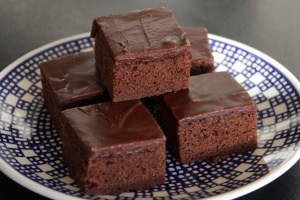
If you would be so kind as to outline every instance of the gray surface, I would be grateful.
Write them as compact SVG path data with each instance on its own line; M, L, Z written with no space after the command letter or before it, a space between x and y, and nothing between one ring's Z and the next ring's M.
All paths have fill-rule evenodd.
M125 11L150 7L166 6L171 8L182 26L206 26L209 32L236 40L249 45L267 54L288 68L299 80L300 74L300 1L294 0L283 1L279 0L253 0L249 1L237 0L210 1L200 0L175 0L164 1L160 0L144 1L133 0L129 1L83 1L75 0L61 1L31 0L23 1L9 0L5 1L0 0L0 70L21 56L30 51L45 44L64 37L90 31L92 19L96 16ZM300 161L287 172L270 184L239 199L300 199ZM0 199L11 199L20 198L25 196L29 199L45 199L11 181L0 173Z

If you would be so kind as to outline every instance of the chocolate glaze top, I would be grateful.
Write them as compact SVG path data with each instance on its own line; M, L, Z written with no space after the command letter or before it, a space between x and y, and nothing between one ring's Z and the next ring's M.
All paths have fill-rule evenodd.
M149 51L152 57L162 56L166 53L170 53L170 49L176 51L189 50L190 45L187 36L182 30L172 13L170 9L162 7L162 8L140 10L124 13L98 17L94 20L91 35L92 37L96 37L99 31L104 35L111 49L113 57L118 57L121 59L132 59L139 56L144 57L146 56L145 51L149 57Z
M102 95L106 95L106 91L104 87L100 82L95 68L95 63L94 54L91 50L91 52L86 52L65 56L60 58L45 62L40 65L40 69L43 76L42 77L46 79L56 98L59 104L62 104L83 98L87 96Z
M62 112L64 118L72 128L74 132L83 143L86 148L93 152L104 148L104 150L117 148L126 144L124 148L129 145L133 150L135 146L142 146L147 142L165 142L164 134L155 120L145 106L138 100L133 101L128 101L113 103L115 102L105 102L97 104L81 107L68 109Z
M191 45L192 63L195 62L195 64L198 60L201 61L201 59L207 59L212 61L210 62L213 62L213 58L208 41L208 32L206 28L204 27L186 27L182 30L185 31L190 41Z
M196 76L192 76L190 79L189 89L179 91L175 93L167 93L162 95L161 97L167 106L169 106L177 120L189 120L193 118L200 118L208 114L214 114L228 109L239 108L247 106L255 106L254 102L249 95L239 83L235 81L233 77L229 73L225 72L216 72Z

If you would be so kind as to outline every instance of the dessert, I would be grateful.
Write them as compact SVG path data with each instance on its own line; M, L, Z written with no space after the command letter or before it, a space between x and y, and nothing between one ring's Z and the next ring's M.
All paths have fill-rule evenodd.
M156 117L164 132L167 138L167 145L171 152L183 163L192 163L201 160L207 160L228 155L234 153L241 153L256 148L257 144L257 137L256 130L257 120L256 107L254 102L245 90L226 72L215 72L191 77L189 88L175 93L170 93L164 94L159 97L160 103Z
M191 44L191 52L192 56L191 69L190 74L193 75L197 75L205 73L212 72L214 69L214 61L210 48L208 41L208 32L206 28L204 27L186 27L182 29L187 33L187 34Z
M165 182L165 178L166 166L165 137L158 124L143 104L138 100L122 102L105 102L87 106L68 109L62 112L62 127L61 136L63 143L63 157L72 175L83 190L89 194L114 194L131 189L146 189Z
M94 52L85 52L66 56L39 64L40 68L42 85L42 93L44 98L44 102L54 122L56 129L59 130L60 124L60 115L62 110L69 108L81 106L103 101L108 100L109 97L105 89L100 82L96 73L94 56Z
M166 92L177 91L188 87L191 60L190 43L186 35L183 31L174 17L171 10L167 8L155 8L142 10L121 14L117 14L98 17L94 20L91 35L95 40L95 52L96 66L100 74L103 83L114 102L137 99L144 97L162 94Z
M214 160L225 157L232 153L240 153L254 149L257 145L256 125L257 120L255 103L243 88L226 72L207 73L214 71L214 63L208 41L207 29L200 27L181 28L169 8L155 8L94 18L91 35L95 39L94 52L78 53L42 63L40 67L44 101L60 134L62 145L63 160L76 182L85 193L91 195L104 195L115 194L130 190L148 189L157 185L165 183L166 163L166 140L162 128L167 138L167 145L173 155L183 163L191 163L200 160ZM153 116L142 103L142 100L153 112Z

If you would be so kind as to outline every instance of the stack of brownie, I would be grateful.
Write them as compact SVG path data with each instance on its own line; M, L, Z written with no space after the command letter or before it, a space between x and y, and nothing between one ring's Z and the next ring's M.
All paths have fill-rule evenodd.
M79 186L88 194L113 194L132 189L146 189L165 182L166 162L166 145L179 162L186 163L221 158L230 154L243 152L254 149L257 145L256 126L256 106L245 90L226 72L207 73L214 71L213 58L209 47L206 28L181 28L169 8L154 8L113 15L97 17L92 24L91 36L95 39L94 51L70 55L40 64L44 101L63 142L62 152L64 161ZM157 106L155 118L140 100L147 97Z

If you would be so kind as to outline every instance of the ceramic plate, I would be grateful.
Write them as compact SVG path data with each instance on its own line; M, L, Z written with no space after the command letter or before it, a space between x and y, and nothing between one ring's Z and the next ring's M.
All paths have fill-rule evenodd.
M116 196L89 196L82 193L62 163L61 148L61 141L52 124L49 114L43 104L43 99L41 95L41 85L38 64L43 61L49 60L60 56L90 49L93 44L87 33L57 41L35 50L17 60L2 71L0 75L0 167L2 172L20 184L42 195L55 199L106 199L145 198L150 199L155 198L162 199L201 198L222 199L235 198L260 188L278 177L290 168L300 158L300 147L299 143L300 137L300 85L298 81L289 71L276 61L262 53L252 48L242 44L219 36L209 35L210 42L218 71L228 71L249 93L257 103L258 115L258 132L259 144L257 149L241 154L233 155L228 159L214 165L204 162L199 162L189 165L183 165L174 160L168 153L167 158L167 166L166 183L145 191L133 191L125 192Z

